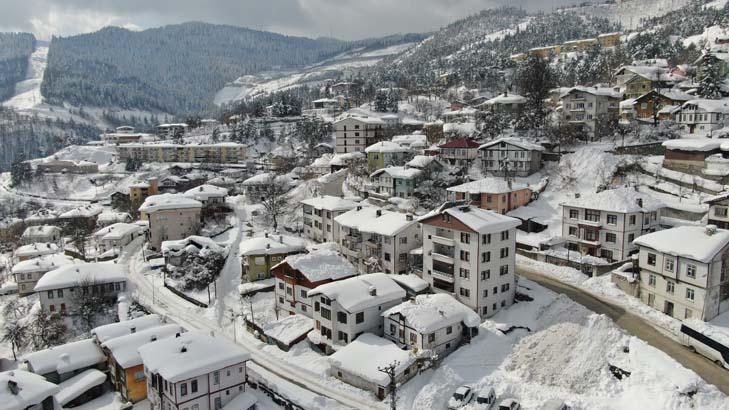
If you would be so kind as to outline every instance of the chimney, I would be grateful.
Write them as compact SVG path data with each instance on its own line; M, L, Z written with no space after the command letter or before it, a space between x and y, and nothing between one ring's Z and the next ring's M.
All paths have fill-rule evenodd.
M378 217L382 216L382 211L383 210L379 209L376 212L376 216Z
M180 352L183 353L187 352L187 350L186 346L183 345L180 349Z
M377 296L376 286L370 286L369 289L369 295L372 296Z
M641 208L643 208L643 199L641 198L637 198L636 200L636 204Z
M508 95L508 91L504 91L504 97L507 97Z
M356 209L357 211L361 211L362 210L362 206L361 205L357 205Z
M413 215L409 214L407 214L406 217L406 221L413 221Z
M20 388L15 380L8 380L7 385L8 383L8 388L11 392L13 395L17 396L20 392ZM14 373L10 371L9 375L14 378Z
M177 338L181 337L181 333L179 332L178 331L175 335L175 338Z
M268 238L269 236L268 232L266 231L264 232L265 238Z
M130 333L135 333L136 331L136 327L134 326L133 325L130 329Z
M266 249L270 249L270 243L267 243L266 245Z
M581 194L579 193L575 193L574 195L575 199L579 199L581 196Z
M717 231L717 226L712 224L705 226L705 233L707 236L711 236L715 234Z
M282 235L279 235L279 243L283 244L283 239Z

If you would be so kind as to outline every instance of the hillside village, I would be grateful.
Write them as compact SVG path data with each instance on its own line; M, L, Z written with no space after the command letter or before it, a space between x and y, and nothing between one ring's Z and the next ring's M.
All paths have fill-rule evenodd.
M220 116L188 116L145 127L138 123L110 127L90 142L69 144L48 157L14 160L10 171L0 174L0 402L12 409L146 409L207 410L356 408L469 409L571 409L616 408L729 409L729 33L726 2L701 3L700 13L725 13L721 24L702 28L702 34L670 39L688 49L681 58L639 54L611 66L649 30L631 30L611 22L593 36L546 43L508 54L508 64L486 88L450 69L432 73L433 86L391 80L377 88L361 79L368 71L307 84L306 99L287 86L222 107ZM516 16L502 10L506 17L483 42L506 43L544 15L509 28ZM427 39L397 57L405 68L419 48L429 48ZM588 61L599 61L600 74L584 74ZM467 46L450 56L464 59Z

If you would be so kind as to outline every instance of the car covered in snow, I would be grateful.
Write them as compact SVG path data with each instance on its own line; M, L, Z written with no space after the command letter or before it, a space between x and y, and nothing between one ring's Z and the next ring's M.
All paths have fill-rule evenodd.
M498 410L518 410L521 408L520 405L515 399L511 398L507 398L507 399L502 400L499 405Z
M496 397L495 392L493 388L484 388L477 395L475 403L476 403L475 408L479 410L488 410L492 408L495 404Z
M448 409L458 409L463 407L469 403L473 400L474 394L470 386L461 386L454 392L453 396L449 399L448 404Z
M551 399L546 402L542 405L541 410L570 410L570 407L565 404L564 401L554 398L556 399Z

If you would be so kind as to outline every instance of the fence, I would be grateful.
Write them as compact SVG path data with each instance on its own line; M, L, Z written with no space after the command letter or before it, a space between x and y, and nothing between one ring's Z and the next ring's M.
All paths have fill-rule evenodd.
M170 286L165 282L164 283L164 287L170 290L171 292L187 301L199 307L206 308L208 307L208 304L206 304L197 300Z
M611 151L608 152L618 155L665 155L665 147L663 147L662 142L653 142L651 143L638 144L632 145L616 147Z
M567 260L556 256L546 254L542 252L529 250L525 249L517 248L516 252L521 255L531 259L559 266L567 266L580 271L585 274L592 277L599 276L612 271L617 268L625 264L626 261L615 262L608 264L594 264L584 263L580 261Z

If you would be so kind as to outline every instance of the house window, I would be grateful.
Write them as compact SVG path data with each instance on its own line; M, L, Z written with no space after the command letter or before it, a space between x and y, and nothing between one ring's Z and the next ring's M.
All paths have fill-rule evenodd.
M466 297L470 297L470 290L466 288L460 288L460 290L459 292L461 296Z
M694 289L688 288L686 290L686 298L689 300L694 301L695 294Z
M673 259L666 259L665 262L665 269L666 271L673 272L674 270L674 263Z
M569 236L572 236L576 237L577 235L577 227L571 226L568 228L568 232Z
M432 333L428 335L428 342L431 343L435 341L435 335L436 337L435 333Z
M337 312L337 321L340 323L346 324L347 322L347 317L346 313L342 312Z
M414 345L415 344L417 343L417 333L412 332L411 334L410 332L410 343Z
M714 215L718 217L722 217L726 218L728 214L728 208L726 207L721 207L717 206L714 210Z
M391 323L389 327L389 331L391 335L395 335L397 330L395 324L393 324Z
M687 264L687 269L686 273L689 278L696 278L696 271L697 269L696 265L692 264Z
M305 298L307 297L307 293L306 290L302 289L300 291L300 296L301 298Z
M668 281L666 284L666 292L669 293L673 294L675 290L675 283Z
M469 261L470 257L470 253L467 251L461 250L460 253L460 260L465 261Z
M448 326L446 329L446 334L452 334L453 330L452 326Z
M507 247L500 249L500 256L503 260L503 258L507 258L509 255L509 248Z
M215 371L213 374L213 376L214 382L213 380L214 385L219 385L220 383L220 375L219 371Z
M186 396L187 394L187 385L186 383L182 383L180 386L180 392L181 396Z
M487 315L487 306L484 306L482 309L482 315Z
M285 286L283 282L279 282L278 286L280 290L282 290L286 287Z
M339 331L338 332L338 340L345 342L343 343L348 343L348 336L345 332Z
M600 211L596 210L585 210L585 220L591 221L594 222L599 222L600 220Z
M490 262L491 258L490 257L490 252L483 252L482 255L482 260L481 260L483 263Z
M322 307L320 313L322 317L323 318L327 320L331 320L331 313L329 309Z
M628 242L631 243L632 243L635 238L635 234L631 233L628 236Z
M606 233L605 240L610 243L615 243L616 241L616 234L612 233Z
M648 253L647 258L647 264L651 266L656 266L656 254L650 253Z
M650 275L649 278L649 286L655 287L656 285L656 276L654 275Z
M629 218L629 224L631 225L635 225L636 223L636 215L630 215Z
M508 283L501 285L501 291L502 293L508 291L510 289L510 285Z
M488 269L481 272L481 280L486 280L490 279L490 270Z
M507 275L509 272L509 265L504 265L500 266L500 276Z
M50 299L54 299L54 294L53 290L49 290L48 292L47 290L47 297L50 301Z
M607 224L612 225L617 225L617 215L612 214L608 214L607 217Z
M482 243L485 244L490 244L491 242L491 234L486 234L482 236Z
M469 244L470 242L470 234L468 233L463 233L463 231L460 235L460 242L465 244Z
M460 268L459 276L462 278L468 279L470 277L470 273L469 269Z
M400 244L407 244L407 237L401 237L400 240Z
M510 239L509 238L509 231L507 230L501 232L501 239L502 241Z
M356 323L359 324L364 322L364 312L358 312L356 315Z
M572 219L578 219L579 215L579 214L578 210L572 209L570 209L569 212L569 218Z
M692 316L692 310L685 308L685 319L690 319Z

